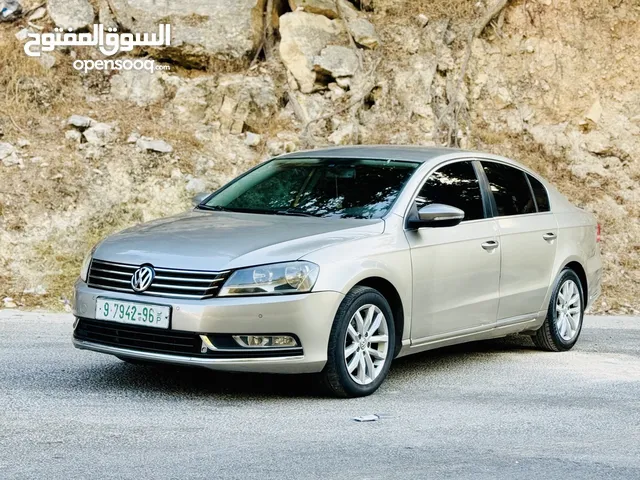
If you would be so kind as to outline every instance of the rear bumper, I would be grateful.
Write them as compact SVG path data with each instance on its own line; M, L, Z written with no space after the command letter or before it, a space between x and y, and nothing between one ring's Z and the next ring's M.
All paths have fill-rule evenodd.
M167 353L120 346L74 336L74 347L114 355L118 357L180 365L198 366L218 370L279 373L308 373L322 371L327 360L328 340L335 315L344 295L338 292L318 292L306 294L268 297L245 297L213 298L205 300L182 300L107 291L88 287L85 283L79 280L75 285L74 310L76 317L95 320L95 305L98 297L151 303L172 306L170 330L183 333L236 335L241 334L293 334L299 339L303 354L283 352L282 356L272 354L267 357L257 357L254 350L244 358L237 354L232 358L208 358L204 356ZM153 332L148 326L146 331Z
M598 251L596 254L587 261L587 271L588 291L587 308L589 308L597 299L601 294L602 288L602 280L603 272L601 258Z

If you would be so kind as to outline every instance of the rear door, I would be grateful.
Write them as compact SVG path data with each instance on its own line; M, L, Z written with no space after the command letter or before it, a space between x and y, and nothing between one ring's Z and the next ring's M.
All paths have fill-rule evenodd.
M499 298L498 293L500 270L500 253L497 222L490 218L489 194L481 189L477 173L481 168L479 163L470 161L457 161L439 167L427 177L416 198L412 207L416 209L431 203L442 203L462 209L466 213L463 221L455 226L406 230L406 236L411 248L413 276L413 296L411 338L413 343L421 343L428 339L450 336L454 333L489 328L495 325Z
M549 287L556 251L558 229L556 220L550 209L548 197L545 187L536 179L522 170L503 163L482 160L482 166L491 193L495 218L498 223L501 249L501 262L500 297L498 312L498 322L518 321L521 317L536 313L544 308L543 302Z

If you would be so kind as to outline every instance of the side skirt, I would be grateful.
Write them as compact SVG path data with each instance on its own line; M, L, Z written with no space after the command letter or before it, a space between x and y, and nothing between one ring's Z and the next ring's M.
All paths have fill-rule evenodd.
M462 343L498 338L513 334L529 331L535 331L541 324L544 320L544 312L538 312L538 314L527 315L525 320L523 317L499 321L488 328L475 329L470 332L459 332L445 338L418 339L415 343L411 344L407 341L403 342L403 346L397 357L403 356Z

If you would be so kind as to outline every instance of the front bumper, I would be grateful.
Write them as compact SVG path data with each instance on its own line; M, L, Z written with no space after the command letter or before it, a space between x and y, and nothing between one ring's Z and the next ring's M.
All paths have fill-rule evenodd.
M209 358L202 356L164 353L132 348L127 348L74 337L74 344L77 348L91 350L124 358L183 365L200 366L218 370L278 373L308 373L321 371L327 361L328 339L336 312L344 296L338 292L318 292L296 295L252 297L223 297L204 300L187 300L137 295L96 289L79 280L75 285L74 306L74 316L86 319L95 319L95 305L98 297L134 301L139 301L172 307L170 330L214 335L261 334L293 334L298 338L302 347L302 354L288 355L284 353L280 356L256 357L254 349L244 358L236 355L232 358Z

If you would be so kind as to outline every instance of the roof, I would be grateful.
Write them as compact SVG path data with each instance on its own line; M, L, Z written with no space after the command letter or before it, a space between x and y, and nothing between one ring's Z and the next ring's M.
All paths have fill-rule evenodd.
M352 145L350 146L341 146L300 151L282 155L278 157L283 159L290 158L307 158L311 157L334 158L351 158L388 159L410 161L418 162L422 163L441 156L457 153L460 154L478 154L478 152L474 152L450 148L440 147L411 146L391 145Z

